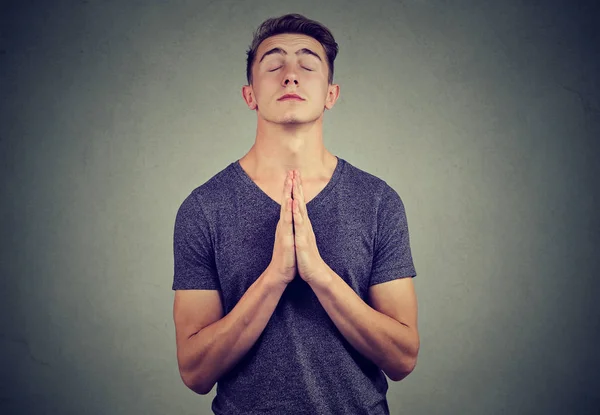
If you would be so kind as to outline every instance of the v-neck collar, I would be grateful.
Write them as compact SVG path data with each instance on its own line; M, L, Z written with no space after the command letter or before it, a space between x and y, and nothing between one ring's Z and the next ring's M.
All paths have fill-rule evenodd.
M344 164L344 160L335 155L337 159L337 163L331 178L323 189L312 199L306 204L307 209L319 204L333 188L341 175ZM255 183L242 167L238 159L232 163L233 166L243 180L251 189L253 191L262 195L261 197L268 199L272 203L279 209L281 208L281 204L273 199Z

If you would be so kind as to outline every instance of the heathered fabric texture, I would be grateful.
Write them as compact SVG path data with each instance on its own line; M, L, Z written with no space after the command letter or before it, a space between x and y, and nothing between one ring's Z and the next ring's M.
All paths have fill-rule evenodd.
M217 393L212 403L214 414L241 414L389 414L386 396L388 386L385 374L373 363L357 351L339 331L308 284L297 275L295 279L288 285L268 323L256 342L236 366L217 381ZM277 224L280 214L280 201L273 200L254 183L237 160L192 192L182 203L177 213L174 232L174 275L173 290L188 289L220 290L225 315L232 310L249 287L263 272L271 261ZM400 278L417 276L411 254L405 210L399 195L384 181L355 167L336 155L338 162L332 177L324 189L306 205L316 238L318 249L323 260L367 303L369 286Z

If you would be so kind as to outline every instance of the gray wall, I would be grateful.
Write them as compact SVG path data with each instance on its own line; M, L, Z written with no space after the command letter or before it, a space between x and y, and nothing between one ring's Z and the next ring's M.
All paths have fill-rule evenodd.
M592 414L600 406L599 320L598 197L600 118L600 65L596 9L581 2L456 1L415 1L366 3L358 2L157 2L90 1L74 2L3 2L1 12L0 83L1 299L0 303L1 413L72 414L208 414L214 393L202 397L185 388L178 375L172 314L172 236L176 210L191 190L246 153L255 140L256 115L242 101L241 88L245 81L245 52L254 29L266 18L296 11L328 25L340 46L335 75L342 94L334 109L325 113L325 146L333 153L388 182L405 201L415 265L422 347L416 371L400 383L390 382L388 397L392 414Z

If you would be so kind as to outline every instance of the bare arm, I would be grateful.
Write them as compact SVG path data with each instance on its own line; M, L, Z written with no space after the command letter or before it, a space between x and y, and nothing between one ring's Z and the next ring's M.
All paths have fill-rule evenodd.
M416 365L420 344L417 322L417 303L412 278L398 279L371 286L369 290L369 302L374 305L366 304L340 276L327 266L321 274L321 279L309 283L326 311L336 326L353 347L383 370L392 381L400 381L413 371Z
M219 378L233 367L247 352L254 344L266 326L280 299L287 285L277 280L268 268L248 289L233 309L224 318L220 298L217 291L193 290L176 291L174 306L174 319L176 328L177 356L182 381L192 390L200 394L208 394ZM208 302L198 301L197 295L204 295L206 299L212 292L212 300ZM212 309L206 310L207 305Z

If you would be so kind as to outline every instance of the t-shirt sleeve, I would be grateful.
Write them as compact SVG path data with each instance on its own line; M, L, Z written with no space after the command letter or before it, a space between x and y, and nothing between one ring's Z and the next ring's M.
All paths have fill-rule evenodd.
M209 226L196 194L192 193L183 202L177 212L174 229L174 276L172 290L189 289L215 289L220 290L220 286L215 262L213 245L210 236Z
M407 221L403 203L397 192L386 183L377 212L377 228L374 247L374 255L370 279L370 285L377 284L400 278L415 277L416 273L411 254Z

